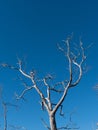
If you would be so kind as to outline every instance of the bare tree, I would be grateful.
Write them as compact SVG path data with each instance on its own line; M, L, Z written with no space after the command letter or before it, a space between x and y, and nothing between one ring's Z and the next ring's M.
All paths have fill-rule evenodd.
M7 105L4 101L2 95L2 87L0 87L0 97L1 103L3 107L3 112L4 110L3 114L4 122L4 130L7 130L7 125L8 127L7 122Z
M10 126L10 129L17 130L28 130L26 128L22 126L18 126L10 125L8 123L8 118L7 114L8 110L9 107L13 107L17 109L18 107L18 106L9 102L5 102L2 95L2 87L0 87L0 98L3 109L3 116L4 124L3 128L4 126L3 130L8 130ZM2 128L0 129L1 130L2 130Z
M63 127L58 128L57 125L56 118L56 114L59 109L60 111L60 115L63 116L63 110L62 112L63 107L63 103L65 99L70 88L72 88L76 87L79 83L82 77L83 71L83 66L82 66L86 58L82 42L80 39L78 50L76 47L74 51L72 51L71 46L71 37L69 37L64 41L64 47L61 47L58 43L58 49L62 52L63 52L68 64L68 66L69 78L66 79L62 81L58 82L54 84L51 83L53 79L53 76L49 74L43 78L39 79L37 78L36 73L35 71L32 71L29 73L25 71L24 71L22 62L19 58L18 61L18 66L14 67L14 66L3 63L2 65L3 67L7 67L11 69L17 70L21 75L28 79L32 82L32 85L30 86L24 81L22 80L24 84L25 88L24 89L21 93L22 94L18 95L16 93L16 98L19 99L24 99L24 96L27 92L33 90L34 88L40 97L40 102L42 109L42 110L46 110L48 114L49 118L50 126L48 126L44 120L42 120L45 126L48 130L59 130L64 129L68 130L73 129L79 129L77 128L72 128L67 125ZM53 99L53 95L54 93L58 95L59 95L58 101L54 101ZM77 76L75 75L74 70L77 71ZM46 91L43 91L42 86L43 86ZM41 87L40 85L41 83Z

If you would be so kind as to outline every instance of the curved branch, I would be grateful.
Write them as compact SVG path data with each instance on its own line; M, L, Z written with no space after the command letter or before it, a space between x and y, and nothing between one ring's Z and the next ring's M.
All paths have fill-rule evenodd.
M19 95L16 94L16 99L18 100L22 98L23 98L24 94L28 91L29 91L34 88L33 85L32 87L28 87L22 91L23 92Z
M80 40L80 46L82 55L81 53L81 56L82 58L80 63L76 62L76 56L75 58L71 57L70 45L70 41L69 40L71 39L67 39L65 42L67 49L66 55L65 56L67 57L68 61L69 69L69 73L70 75L69 80L67 84L68 85L65 85L64 91L62 96L61 97L59 101L54 108L52 112L52 113L56 113L57 110L63 102L69 89L69 88L77 86L78 82L79 83L82 76L82 65L84 61L86 58L85 54L84 53L84 49L82 45L82 43ZM73 83L72 84L73 78L73 76L72 69L73 71L72 64L76 65L79 69L79 75L77 80ZM60 48L60 50L64 52L64 51L65 50Z

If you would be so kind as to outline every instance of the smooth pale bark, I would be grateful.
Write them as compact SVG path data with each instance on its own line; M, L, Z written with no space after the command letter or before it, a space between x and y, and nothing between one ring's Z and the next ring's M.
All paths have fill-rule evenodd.
M56 122L55 115L56 114L51 114L53 115L49 115L50 120L49 118L50 122L50 130L57 130Z

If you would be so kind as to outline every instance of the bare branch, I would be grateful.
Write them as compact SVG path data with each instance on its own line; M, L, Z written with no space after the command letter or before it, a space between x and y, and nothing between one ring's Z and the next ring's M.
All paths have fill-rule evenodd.
M70 51L69 40L71 39L67 39L65 42L65 43L67 47L67 52L66 56L68 59L69 65L69 69L70 77L69 82L68 82L66 87L65 88L62 96L57 104L53 110L53 113L55 113L64 100L67 93L68 89L69 88L72 81L72 63L70 55Z
M22 85L26 88L30 87L29 86L27 83L22 77L18 76L18 78L22 83Z
M2 63L1 66L3 67L7 67L11 69L18 70L20 70L18 68L7 64L8 63Z
M30 79L32 79L32 76L31 76L23 71L20 66L19 70L22 75Z
M44 124L44 125L48 130L52 130L50 128L43 119L41 119L43 124Z
M80 47L82 52L80 53L82 53L81 58L82 58L80 63L78 63L74 60L72 61L74 65L76 65L79 70L79 74L78 78L75 82L70 85L70 87L73 87L77 85L81 79L82 75L82 65L86 58L85 54L84 53L83 43L80 41Z
M48 79L46 78L44 78L43 81L45 85L47 88L47 96L46 101L47 99L49 109L52 110L52 108L50 98L50 87L46 80ZM49 78L49 77L48 76L48 78Z
M23 98L23 97L25 93L33 88L35 89L40 96L42 101L43 101L44 105L49 112L49 108L47 104L46 100L44 96L38 87L36 83L34 77L35 79L35 74L31 73L30 74L30 75L23 71L22 68L22 64L21 60L18 59L18 64L19 68L15 67L12 66L4 63L5 64L2 64L3 67L7 67L11 69L18 70L24 77L29 78L32 82L33 83L32 87L28 87L24 90L23 91L20 96L16 95L17 97L17 99Z
M55 92L60 93L64 92L64 88L65 88L65 83L67 83L68 81L62 81L55 84L54 86L50 88L50 90ZM61 88L59 87L59 89L58 88L56 88L57 86L62 86ZM62 88L63 87L63 88Z
M18 126L10 125L8 126L14 130L28 130L24 127L22 126Z
M72 120L72 114L74 113L73 111L70 115L69 119L69 123L66 124L68 125L58 128L58 130L62 129L71 130L76 129L74 130L80 129L80 127L76 127Z
M64 116L63 109L63 105L61 105L59 106L60 110L60 114L59 112L60 116ZM52 103L52 106L56 106L58 104Z
M64 116L63 110L61 109L63 109L63 105L61 105L60 114L62 116Z
M71 57L70 44L70 38L68 38L65 42L66 48L67 46L67 51L65 56L67 57L69 66L69 71L70 77L68 82L66 86L65 87L63 94L61 98L55 107L53 111L53 113L55 113L64 100L66 96L67 92L69 88L74 87L78 84L82 76L82 65L84 61L86 58L85 54L84 53L83 43L80 41L80 46L82 55L81 56L82 58L80 63L79 65L77 61L76 63L76 56L74 59ZM77 80L73 83L72 84L73 80L72 65L72 64L76 65L79 70L79 75ZM60 48L62 52L63 51L64 53L64 50Z
M58 49L62 52L64 53L65 56L66 54L66 53L63 47L61 47L58 43L57 45Z
M63 129L68 130L72 130L76 129L74 130L80 129L80 127L74 128L72 126L72 128L68 126L64 126L66 127L61 127L56 130L63 130L61 129L65 130Z
M7 107L6 103L3 102L2 105L3 105L4 113L4 130L7 130Z
M24 89L20 95L15 94L17 100L18 100L24 97L25 93L28 91L29 91L35 87L33 86L29 87L28 87Z
M53 87L49 89L58 93L60 93L65 92L63 90L59 90L54 88L55 87Z

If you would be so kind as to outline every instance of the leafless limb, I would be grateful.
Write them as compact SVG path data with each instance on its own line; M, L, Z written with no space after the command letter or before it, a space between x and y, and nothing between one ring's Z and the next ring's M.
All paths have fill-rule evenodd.
M51 130L49 126L47 124L43 119L41 119L44 126L49 130Z
M28 87L24 89L20 95L15 94L17 100L22 99L20 98L24 99L24 94L34 88L33 86L29 87Z
M61 127L56 130L63 130L61 129L65 130L63 129L68 130L76 130L81 128L77 127L79 128L72 128L74 127L71 128L67 126L63 127Z
M55 107L53 111L55 114L56 111L62 103L64 100L66 96L67 92L69 88L74 87L78 84L82 76L82 63L84 62L85 58L86 58L84 54L84 51L81 40L80 42L80 46L82 54L82 58L80 63L77 62L75 57L75 59L73 59L71 58L70 51L70 41L69 40L71 39L67 39L65 42L66 46L67 46L67 50L66 54L64 53L68 60L69 64L69 70L70 76L69 81L65 87L63 94L61 98ZM79 70L79 75L77 80L73 83L73 79L72 68L72 64L74 64Z
M64 116L63 109L63 105L61 105L60 114L62 116Z
M59 108L60 108L60 114L59 112L60 116L64 116L63 109L63 105L61 104ZM56 106L57 104L52 103L52 106Z
M25 127L21 126L19 126L9 125L10 129L17 130L27 130Z
M53 87L49 88L51 89L49 90L59 93L65 92L64 91L65 84L63 80L62 82L60 82L56 83ZM55 87L58 87L56 86L61 86L61 88L59 87L59 89Z
M64 92L64 90L60 90L56 89L53 87L51 88L50 89L50 90L55 92L60 93Z
M7 120L7 109L10 105L12 107L16 107L17 109L18 106L11 103L6 102L2 101L2 104L4 112L4 130L7 130L8 125Z
M4 130L7 130L7 108L6 103L2 103L4 111Z
M0 87L0 97L1 103L3 107L3 111L4 125L4 130L7 130L8 128L8 124L7 115L8 107L13 107L18 108L18 106L9 102L5 102L3 98L3 93L2 95L3 91L2 93L2 87Z
M58 128L58 130L63 129L64 130L64 129L68 130L72 130L76 129L74 130L80 129L80 127L76 127L73 122L72 120L72 116L74 112L74 111L70 113L69 122L70 123L66 123L68 124L62 127Z
M7 67L11 69L18 70L18 68L10 65L6 63L2 63L1 66L3 67Z

